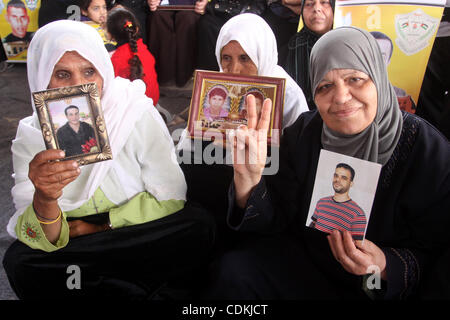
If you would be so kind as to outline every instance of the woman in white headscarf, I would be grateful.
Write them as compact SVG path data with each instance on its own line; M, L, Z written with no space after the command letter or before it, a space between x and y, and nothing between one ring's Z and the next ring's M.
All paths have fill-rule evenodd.
M133 82L120 78L115 78L112 63L99 35L90 27L76 21L57 21L42 27L36 34L29 47L27 61L29 85L32 92L93 82L97 84L113 157L114 159L80 167L76 161L54 161L65 157L62 150L46 150L35 108L32 116L22 119L12 146L15 184L12 190L16 211L7 228L10 235L17 238L5 254L4 265L12 286L19 298L62 297L75 294L64 286L67 265L77 265L82 269L81 288L75 295L127 295L142 298L148 297L163 282L175 274L175 265L181 272L180 263L194 260L183 258L184 252L195 244L208 249L210 226L203 212L185 205L186 183L182 172L176 161L172 140L159 114L145 95L145 84L139 80ZM30 289L30 284L40 283L38 291ZM207 251L199 249L200 257Z

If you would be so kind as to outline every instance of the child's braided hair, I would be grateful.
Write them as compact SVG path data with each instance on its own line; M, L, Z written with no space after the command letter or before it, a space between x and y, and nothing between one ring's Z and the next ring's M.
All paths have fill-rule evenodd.
M134 55L129 61L130 69L130 80L142 79L144 75L142 63L137 54L137 43L139 31L139 25L133 13L123 8L115 8L110 11L107 20L107 29L112 38L118 43L118 46L128 43Z

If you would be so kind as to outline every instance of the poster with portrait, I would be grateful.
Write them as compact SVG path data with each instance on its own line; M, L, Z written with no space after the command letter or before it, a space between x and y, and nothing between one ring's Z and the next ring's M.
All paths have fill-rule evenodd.
M7 62L26 62L27 56L27 50L34 33L38 28L38 15L41 3L41 0L0 0L0 36L2 40L2 44L7 57Z
M442 15L446 0L337 0L335 5L334 28L341 26L355 26L371 32L378 42L387 66L390 81L394 87L401 109L414 114L427 64Z
M285 79L279 78L256 76L247 76L217 72L205 71L200 71L196 70L188 121L188 130L190 138L208 140L213 140L219 137L224 140L226 139L226 131L238 128L241 125L247 125L248 115L246 101L247 95L251 94L255 97L257 116L259 118L263 102L266 98L270 98L272 102L271 122L268 131L268 145L279 145L279 130L281 130L285 87Z
M367 161L322 149L320 154L311 202L310 204L306 226L328 233L335 229L342 231L346 230L350 232L354 240L363 240L365 236L382 166L377 163Z
M62 160L77 160L80 165L84 165L96 162L112 159L112 155L97 88L96 83L90 83L77 86L57 88L32 93L34 102L40 123L43 136L47 149L59 149L65 151L65 158Z

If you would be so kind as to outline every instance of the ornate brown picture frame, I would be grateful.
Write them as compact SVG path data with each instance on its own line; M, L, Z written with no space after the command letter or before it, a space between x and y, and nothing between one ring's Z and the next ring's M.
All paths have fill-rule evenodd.
M47 149L60 149L66 151L66 157L62 160L75 160L81 165L85 165L101 161L112 159L112 154L102 110L98 90L95 82L82 85L52 89L32 93L33 99L39 119L44 140Z
M245 97L249 94L254 94L259 111L265 98L270 98L272 102L271 122L268 131L268 145L279 145L279 138L282 127L283 107L285 91L285 79L280 78L257 76L247 76L207 71L196 70L195 73L193 91L189 113L188 126L187 126L190 138L208 140L215 140L220 132L224 141L226 138L226 130L235 129L242 124L247 125L247 115L245 103ZM279 130L278 134L274 134L274 130Z

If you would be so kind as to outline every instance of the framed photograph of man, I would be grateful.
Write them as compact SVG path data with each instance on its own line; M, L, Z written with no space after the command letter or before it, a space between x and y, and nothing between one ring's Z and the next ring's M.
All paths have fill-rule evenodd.
M255 98L258 116L260 115L263 102L266 98L270 98L272 102L271 122L268 131L268 145L279 145L279 134L274 134L274 130L281 130L282 126L283 105L285 89L285 79L279 78L256 76L246 76L216 72L196 70L188 121L188 128L189 136L194 139L213 140L219 138L226 139L226 131L247 124L248 116L246 101L247 95L252 94Z
M328 151L322 149L319 159L313 192L310 205L306 226L328 233L335 229L342 231L346 230L350 232L354 240L363 240L365 236L381 170L380 164L367 161Z
M97 88L95 82L77 86L57 88L33 93L33 99L39 119L43 136L47 149L60 149L65 151L66 156L63 160L77 160L80 165L84 165L96 162L112 159L112 155Z

